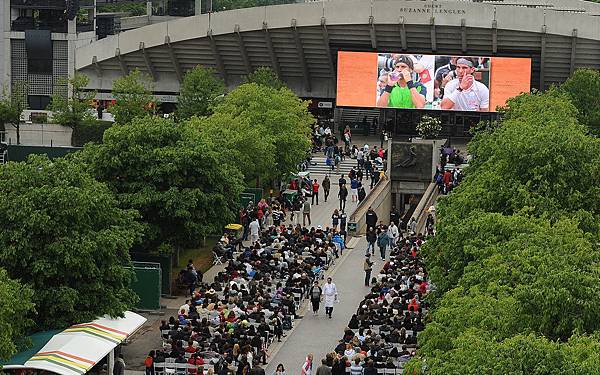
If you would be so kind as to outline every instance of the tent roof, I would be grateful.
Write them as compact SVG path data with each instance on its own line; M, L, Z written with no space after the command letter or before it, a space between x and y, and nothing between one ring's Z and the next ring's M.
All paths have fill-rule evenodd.
M111 351L125 340L144 324L146 318L127 310L122 318L113 319L107 316L100 318L88 323L77 324L62 331L49 331L37 333L31 336L33 347L14 356L4 365L3 370L19 369L24 368L45 370L64 375L82 375L88 371Z

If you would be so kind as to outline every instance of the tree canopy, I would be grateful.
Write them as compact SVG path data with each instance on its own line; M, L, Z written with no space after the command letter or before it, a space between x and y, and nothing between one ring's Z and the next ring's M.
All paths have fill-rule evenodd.
M262 177L275 180L296 171L299 164L306 158L310 145L310 137L311 127L315 120L307 109L307 103L299 99L291 90L284 88L277 90L270 87L253 83L248 83L240 86L228 94L215 108L215 114L221 116L229 116L237 121L237 124L248 130L248 136L260 135L262 142L266 142L265 149L272 149L273 163L265 164L267 168L254 172L259 175L249 175L254 168L246 165L239 166L246 177ZM255 155L249 157L270 157L265 155ZM240 153L248 153L243 148ZM216 121L225 118L220 116Z
M113 115L116 123L122 125L129 123L135 118L142 117L153 113L157 104L152 92L152 85L149 77L143 74L137 68L126 76L116 79L113 84L112 92L116 102L110 107L110 111Z
M237 216L237 202L243 187L242 176L216 145L199 136L198 129L185 122L179 123L154 117L134 119L128 126L110 128L104 133L103 144L85 146L83 158L96 178L106 183L115 194L121 207L140 211L139 222L144 226L143 249L152 251L180 246L195 246L205 235L221 232L223 227Z
M198 65L194 68L186 73L181 87L176 114L179 119L188 119L193 116L207 116L211 114L213 104L219 100L225 93L225 85L222 79L216 77L213 69Z
M24 100L23 89L24 89L23 85L14 85L12 93L8 93L5 89L0 97L0 126L1 126L0 130L3 130L6 124L12 125L16 130L17 144L20 144L20 118L22 111L26 108Z
M260 67L256 69L246 77L246 83L254 83L265 86L273 88L277 90L286 87L285 82L281 81L275 72L271 68L267 67Z
M0 360L7 360L19 350L25 344L25 339L28 329L33 325L33 321L29 317L34 310L34 305L31 301L34 292L27 286L23 286L18 281L9 278L6 270L0 268Z
M480 128L468 146L473 158L462 182L449 196L441 198L437 207L436 235L423 246L422 251L435 291L429 298L433 305L425 330L418 335L419 346L418 356L407 364L404 371L431 374L572 374L597 372L599 339L600 257L598 250L600 205L599 173L600 163L600 140L589 135L587 129L578 122L577 110L564 90L554 88L542 93L524 94L509 100L500 127Z
M52 122L62 125L70 127L74 129L84 123L94 121L94 117L90 110L91 109L90 102L95 96L96 92L87 92L83 90L89 84L89 77L78 73L67 82L72 89L72 96L65 95L62 93L53 95L50 110L53 112L52 117Z
M568 96L572 104L577 108L578 112L577 117L580 123L586 125L589 129L591 133L597 136L600 135L600 98L597 93L600 92L600 74L597 70L589 69L577 69L570 78L565 81L560 87Z
M27 162L5 164L0 170L0 221L5 224L0 232L0 263L7 270L9 277L20 280L34 291L33 300L36 306L36 316L31 310L27 317L34 318L38 329L59 328L78 322L85 322L106 314L117 317L136 303L137 297L129 288L133 274L128 251L139 235L139 227L135 221L136 213L118 208L116 199L105 185L94 180L79 164L66 159L49 160L44 156L31 156Z

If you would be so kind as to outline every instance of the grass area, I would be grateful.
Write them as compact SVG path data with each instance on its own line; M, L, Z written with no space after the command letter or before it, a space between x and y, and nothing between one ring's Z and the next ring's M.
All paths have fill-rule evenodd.
M204 273L212 266L212 249L218 241L219 237L207 237L205 246L191 249L187 249L181 252L179 258L179 264L174 264L172 270L172 285L174 286L173 295L177 290L175 288L176 284L176 280L179 274L180 270L185 268L189 259L192 259L195 267ZM181 289L179 292L184 292Z

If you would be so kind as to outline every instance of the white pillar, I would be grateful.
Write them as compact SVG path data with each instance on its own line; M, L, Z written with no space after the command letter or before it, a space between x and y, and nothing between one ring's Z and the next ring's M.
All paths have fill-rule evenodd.
M107 357L107 375L112 375L113 373L114 366L115 360L115 353L113 348L109 353Z

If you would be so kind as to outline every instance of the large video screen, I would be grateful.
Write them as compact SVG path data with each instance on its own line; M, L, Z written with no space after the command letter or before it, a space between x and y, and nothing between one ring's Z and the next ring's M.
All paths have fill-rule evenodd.
M443 110L495 112L497 106L503 106L509 98L530 91L531 62L530 58L516 58L473 56L421 55L396 53L353 52L339 51L338 56L337 97L337 106L346 106Z

